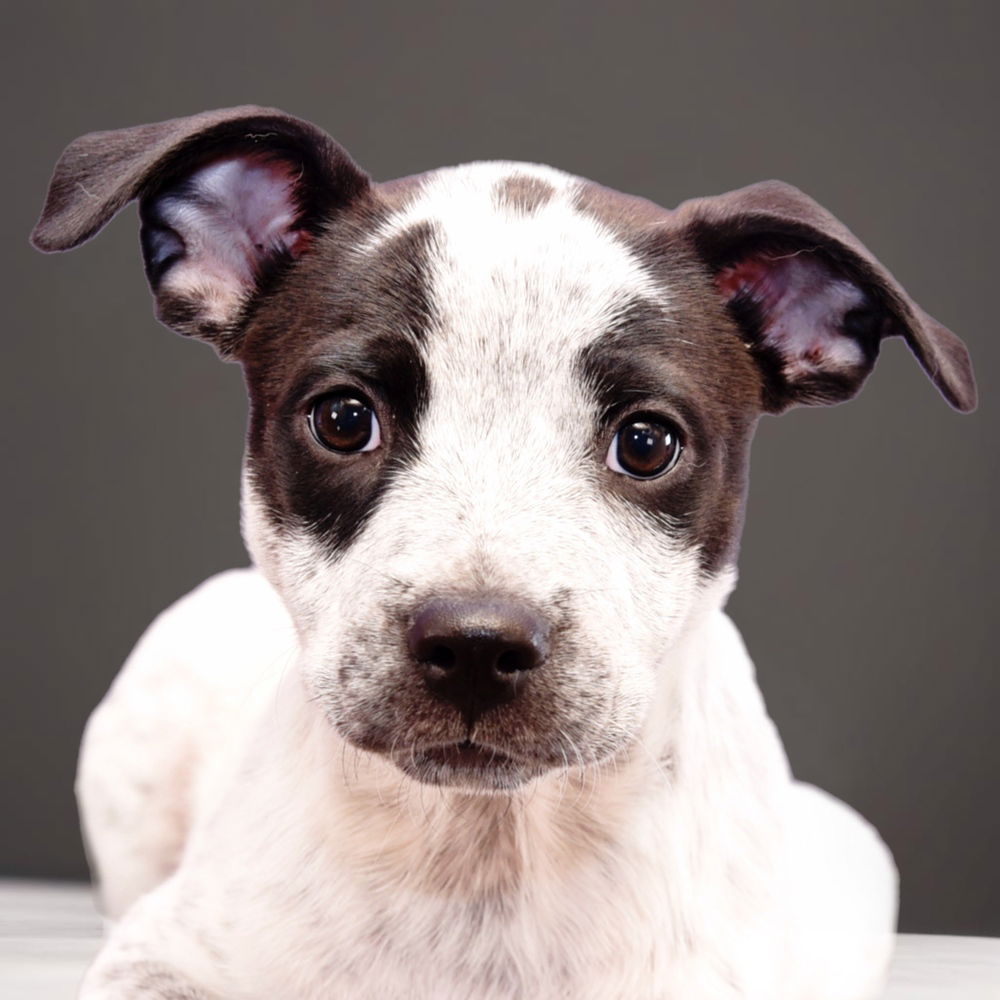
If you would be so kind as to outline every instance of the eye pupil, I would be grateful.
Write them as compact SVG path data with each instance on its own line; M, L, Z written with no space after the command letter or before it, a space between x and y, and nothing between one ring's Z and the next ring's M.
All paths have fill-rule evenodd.
M354 452L364 450L371 442L377 425L372 408L362 400L348 395L334 395L322 398L314 405L310 415L310 421L314 435L321 444L335 451Z
M680 451L680 439L675 427L649 419L633 419L622 426L617 435L616 459L621 470L637 478L650 478L664 473L675 463Z

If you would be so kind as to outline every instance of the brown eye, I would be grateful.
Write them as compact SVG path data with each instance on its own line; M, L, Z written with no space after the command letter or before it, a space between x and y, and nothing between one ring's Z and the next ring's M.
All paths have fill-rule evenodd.
M676 464L682 450L681 433L674 423L662 418L637 415L629 418L622 424L612 440L606 458L606 464L614 471L639 479L651 479L664 474Z
M320 444L333 451L349 453L375 450L381 442L380 426L373 409L367 401L349 393L338 393L323 397L313 404L309 414L309 422L313 435Z

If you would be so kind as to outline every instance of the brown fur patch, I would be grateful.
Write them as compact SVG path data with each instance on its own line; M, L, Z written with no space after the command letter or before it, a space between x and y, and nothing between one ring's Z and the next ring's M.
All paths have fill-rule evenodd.
M671 213L654 203L585 182L576 194L575 207L598 220L632 251L656 281L669 291L671 306L669 314L642 300L622 304L617 325L583 351L579 360L584 381L594 389L602 410L640 389L648 399L662 398L666 413L673 408L685 434L685 452L676 470L659 480L643 482L604 472L609 489L620 494L656 521L684 528L699 546L703 570L710 575L735 561L743 517L750 440L761 406L761 375L706 268L673 225Z
M353 251L386 217L383 198L366 199L339 214L316 241L312 252L290 269L280 286L261 296L239 348L252 405L248 441L252 479L273 520L285 525L305 525L332 548L344 547L364 525L392 477L417 453L416 426L426 400L426 374L416 345L433 322L424 263L436 233L429 223L421 223L387 240L376 252L360 260ZM349 462L318 448L304 421L309 406L325 392L347 385L372 399L388 446Z
M495 185L493 195L498 207L505 208L527 215L535 212L552 198L555 192L553 186L540 179L523 174L514 174L501 180Z
M403 177L378 183L375 187L376 195L386 214L390 215L403 212L421 193L427 180L433 172L428 172Z
M584 181L577 190L574 199L574 207L579 211L596 219L626 242L631 242L642 231L656 225L661 225L669 219L670 213L662 207L646 199L621 193L589 181Z

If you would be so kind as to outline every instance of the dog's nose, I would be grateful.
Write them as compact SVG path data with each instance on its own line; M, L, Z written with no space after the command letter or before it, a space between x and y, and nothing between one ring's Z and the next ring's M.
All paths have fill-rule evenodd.
M430 601L419 610L407 634L409 649L421 668L426 685L434 694L460 708L469 727L487 710L514 698L524 685L527 674L544 662L548 651L548 624L538 613L519 603L498 598L438 598Z

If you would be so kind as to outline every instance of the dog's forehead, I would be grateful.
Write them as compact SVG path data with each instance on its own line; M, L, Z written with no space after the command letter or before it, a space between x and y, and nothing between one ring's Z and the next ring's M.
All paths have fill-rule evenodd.
M668 220L670 213L648 202L601 187L594 183L545 165L501 161L475 163L441 169L410 179L382 186L395 210L372 235L370 247L423 222L433 225L456 253L474 252L467 265L493 267L506 260L524 267L534 263L526 251L533 248L550 255L559 250L577 263L591 258L613 268L609 278L647 277L624 237L630 228L636 232L651 222ZM558 267L560 260L550 256L547 261L550 268Z
M618 314L639 300L669 311L671 297L663 282L655 279L626 239L628 197L605 192L588 182L552 168L526 163L492 162L438 170L422 178L401 206L378 227L361 249L375 256L384 246L420 229L430 235L421 245L421 267L435 311L438 334L455 343L483 338L497 351L568 357L606 330ZM614 226L616 199L622 203Z
M409 254L412 273L419 273L430 317L421 346L434 396L478 400L491 419L498 403L525 399L525 386L534 396L534 407L576 418L600 388L598 404L608 406L616 395L669 393L710 411L720 429L755 406L759 392L757 376L709 280L675 234L671 211L543 165L492 161L444 169L387 187L394 210L364 240L360 249L372 262Z

